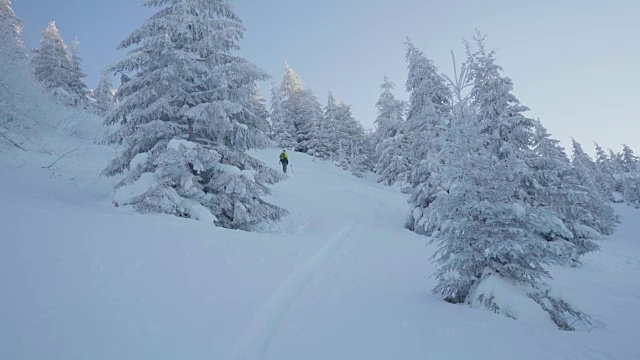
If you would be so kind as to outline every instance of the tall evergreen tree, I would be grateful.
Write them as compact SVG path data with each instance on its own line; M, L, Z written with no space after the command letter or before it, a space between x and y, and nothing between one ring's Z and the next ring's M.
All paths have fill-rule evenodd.
M46 89L53 90L59 88L64 90L70 92L70 75L72 71L71 66L70 55L67 50L67 46L61 36L55 22L51 21L43 33L40 42L40 47L35 51L31 61L35 77Z
M271 138L281 147L285 149L294 149L295 145L293 134L296 134L292 124L289 123L285 112L282 96L279 88L273 87L271 93Z
M438 266L436 276L438 283L434 291L454 303L465 303L516 318L517 314L510 311L512 292L520 292L546 312L560 329L573 330L577 320L586 320L586 316L552 293L550 288L541 281L551 278L544 266L549 264L568 265L576 248L569 240L575 236L553 207L544 205L545 197L537 193L538 187L537 179L542 179L553 171L538 173L533 160L539 159L533 150L535 122L521 114L527 110L512 93L512 81L500 75L502 70L495 62L494 52L486 52L482 36L476 36L477 51L468 50L470 69L474 81L471 91L472 106L476 111L473 121L454 121L437 156L438 161L448 165L432 174L442 189L435 197L426 214L432 227L432 241L439 246L434 258ZM557 184L557 180L553 174L551 182Z
M639 159L631 148L625 144L618 160L619 168L621 172L618 176L621 183L620 187L625 201L628 205L640 208L640 164Z
M598 191L598 187L596 181L596 176L597 170L595 162L592 159L583 149L581 144L573 138L572 140L572 157L571 162L578 174L581 183L593 191Z
M114 72L131 73L130 79L122 84L118 91L119 104L106 118L106 124L120 123L121 127L112 139L124 145L124 150L103 172L108 175L127 173L116 194L116 204L130 204L140 211L155 211L214 222L218 225L231 228L250 229L260 222L279 219L286 211L260 199L269 192L265 184L281 180L282 176L246 154L244 150L268 145L269 141L259 124L264 120L255 115L255 87L257 81L267 80L268 76L249 61L233 54L245 30L231 3L226 0L145 0L143 5L164 7L120 44L120 48L131 48L130 53L113 68Z
M23 62L26 58L25 48L21 36L23 25L16 15L11 6L11 0L0 0L0 59L3 63L14 62Z
M82 71L81 64L81 58L79 55L79 50L80 42L77 37L71 45L71 50L69 55L71 64L70 71L68 75L69 79L68 87L72 94L74 94L78 102L78 105L86 104L87 100L88 88L83 79L88 76Z
M312 146L313 150L313 156L325 160L331 160L336 156L337 142L337 137L335 125L337 121L337 117L336 113L337 109L335 99L330 91L328 95L327 104L317 122L317 133L315 141Z
M612 208L601 194L581 184L576 170L571 164L559 141L552 138L538 120L536 124L536 133L534 144L535 156L530 158L528 163L534 172L534 183L529 194L537 206L549 207L556 213L570 232L572 236L566 237L555 235L555 238L547 237L547 241L567 241L574 244L574 251L571 255L571 261L579 264L579 256L598 249L597 241L602 240L604 235L612 235L619 221Z
M318 120L320 115L318 109L322 109L311 89L306 89L302 80L288 64L285 64L285 69L282 81L279 90L279 95L285 125L279 130L280 134L275 134L276 137L287 137L286 134L290 134L293 140L294 150L305 153L309 151L308 144L313 138L313 134L316 130Z
M595 182L602 196L611 201L615 201L614 196L616 182L613 175L614 173L612 166L611 160L605 151L599 144L595 143L596 153L596 157L595 161L596 165L596 177Z
M391 185L397 182L404 182L408 179L409 163L408 157L409 153L409 146L402 146L407 143L401 139L407 139L402 130L403 122L403 118L406 106L405 102L400 100L396 100L392 92L394 85L385 75L383 82L380 87L383 91L376 105L378 112L378 116L375 121L376 129L374 136L374 140L376 144L375 151L375 170L379 176L379 181L388 185Z
M114 88L111 81L109 74L105 71L102 75L100 81L93 94L96 103L95 103L99 113L103 115L107 113L112 109L115 104Z
M317 98L311 90L312 89L303 89L298 95L298 107L294 110L295 115L294 119L299 119L293 123L296 128L296 139L297 141L296 150L313 155L315 147L317 143L318 133L318 127L323 115L322 107Z
M35 77L45 88L53 93L55 97L66 105L71 106L85 106L87 103L87 96L88 92L87 87L82 78L87 76L82 71L80 65L81 60L78 54L79 41L75 41L70 52L67 50L67 46L60 34L55 22L51 21L43 33L40 42L40 47L34 51L34 55L31 60L32 67Z
M632 173L638 171L638 169L640 164L639 159L634 152L628 145L624 144L623 146L623 150L621 154L621 162L623 170L628 173Z
M412 42L407 42L406 58L408 65L408 77L406 87L410 94L409 108L406 120L402 131L409 136L409 146L410 152L408 161L411 165L412 171L409 177L410 191L410 202L413 208L412 215L407 222L408 228L416 232L427 235L433 230L428 223L428 209L435 196L442 189L432 174L441 170L443 163L437 159L437 154L442 150L443 142L451 122L452 110L450 101L451 97L450 89L446 86L444 78L439 74L435 65Z
M350 170L352 174L358 177L363 177L366 171L372 170L373 165L367 154L364 127L352 116L351 107L347 102L339 101L336 105L338 117L338 124L337 129L339 130L338 149L338 164L344 168Z

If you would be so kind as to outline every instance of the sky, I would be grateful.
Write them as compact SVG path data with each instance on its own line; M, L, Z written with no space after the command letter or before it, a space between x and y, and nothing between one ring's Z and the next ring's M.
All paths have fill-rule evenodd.
M451 49L463 61L463 39L472 37L476 29L487 35L487 46L498 50L497 60L514 83L514 93L530 110L527 115L541 120L554 136L569 147L571 137L582 143L588 152L593 153L593 142L597 141L601 146L619 151L622 144L628 144L640 154L640 111L638 107L640 76L640 0L545 0L535 1L507 0L459 0L452 2L425 0L332 0L314 1L287 0L236 0L236 9L247 29L240 53L272 75L274 84L279 84L286 60L323 103L329 91L351 104L355 117L367 127L372 127L377 114L375 104L380 94L379 86L385 73L396 85L396 97L408 99L404 85L406 81L405 42L408 36L446 74L452 74ZM25 24L24 40L29 48L36 48L42 31L50 20L55 20L65 41L70 44L77 35L81 42L80 52L89 88L96 87L103 68L118 61L125 53L116 50L118 43L158 9L141 7L141 0L88 1L84 0L13 0L14 9ZM266 97L271 84L267 83L262 86Z

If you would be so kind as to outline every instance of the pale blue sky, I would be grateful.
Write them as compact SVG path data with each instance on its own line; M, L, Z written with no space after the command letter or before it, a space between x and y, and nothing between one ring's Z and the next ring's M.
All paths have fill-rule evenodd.
M552 133L566 145L572 135L591 152L593 140L618 151L624 142L640 153L640 118L638 86L640 79L640 0L541 0L537 1L491 0L478 1L460 0L453 2L422 0L324 0L320 1L290 0L236 0L236 8L247 29L242 53L272 75L276 83L280 81L283 65L287 61L324 102L328 91L352 104L354 114L366 126L371 126L376 116L374 105L379 95L379 84L385 72L395 84L398 97L405 98L406 65L404 61L404 40L408 36L447 74L451 70L449 50L453 49L462 58L462 38L471 36L476 28L488 35L488 46L499 50L498 61L515 83L515 93L523 104L531 108L530 116L539 117ZM81 53L89 87L96 87L101 68L117 61L122 54L115 51L118 42L140 25L153 10L141 7L137 0L14 0L14 9L25 23L25 42L31 48L37 47L40 33L51 19L56 21L67 44L77 35L82 42Z

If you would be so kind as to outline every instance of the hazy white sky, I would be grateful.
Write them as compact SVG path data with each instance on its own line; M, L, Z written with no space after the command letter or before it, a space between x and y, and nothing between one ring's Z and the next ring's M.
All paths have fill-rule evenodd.
M515 93L523 104L531 108L529 116L539 117L555 136L568 145L572 135L591 153L594 141L618 151L624 142L640 153L640 90L640 0L547 0L531 1L509 0L460 0L453 2L422 0L333 0L314 1L296 0L236 0L237 11L248 28L241 53L274 76L274 81L278 83L286 60L324 103L328 90L352 104L354 114L366 126L371 126L376 116L375 104L380 92L378 87L385 73L395 82L397 97L407 98L404 88L406 73L404 40L408 35L446 74L451 72L449 49L463 57L462 37L471 37L476 27L488 36L488 46L499 50L498 61L515 83ZM26 24L25 41L30 48L37 47L40 33L50 20L56 20L64 38L69 44L76 35L82 40L81 51L90 87L96 87L101 68L116 61L123 54L114 50L119 42L154 11L140 6L141 1L129 0L93 1L81 0L15 0L14 9Z

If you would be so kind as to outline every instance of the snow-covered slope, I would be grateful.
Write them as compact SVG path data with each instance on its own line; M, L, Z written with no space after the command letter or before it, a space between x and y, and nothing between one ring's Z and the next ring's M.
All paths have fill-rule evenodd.
M46 168L51 176L55 176L78 180L94 178L105 166L109 156L113 156L114 152L113 148L94 145L102 141L107 132L102 126L103 118L83 111L67 107L60 104L34 81L27 66L12 65L0 63L0 154L3 164L18 167L27 165Z
M548 321L516 321L484 311L448 304L431 294L433 265L428 260L435 249L425 245L426 239L402 228L408 209L405 197L398 190L354 177L331 164L296 153L290 154L293 173L286 181L275 186L270 201L292 212L282 222L265 226L259 234L225 230L201 222L162 215L143 215L111 206L112 181L97 178L97 168L113 154L107 148L95 147L90 157L79 156L74 167L95 175L74 181L50 177L50 171L36 166L0 167L0 214L2 247L0 257L0 359L296 359L640 359L636 328L640 320L640 211L619 206L624 221L618 233L603 245L603 251L587 257L583 268L553 270L556 288L583 310L594 316L596 327L590 331L560 332ZM279 149L267 149L253 154L276 168Z

